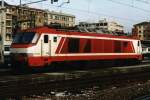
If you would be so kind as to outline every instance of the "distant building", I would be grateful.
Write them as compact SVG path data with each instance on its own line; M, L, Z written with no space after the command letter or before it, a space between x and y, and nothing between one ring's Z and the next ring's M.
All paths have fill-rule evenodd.
M140 22L142 23L135 24L132 30L132 36L137 38L141 40L150 40L150 22Z
M18 6L9 4L5 2L4 3L4 9L2 9L0 8L0 39L2 39L1 43L0 44L0 55L5 53L4 52L5 50L9 51L9 49L8 49L12 41L12 36L17 30L21 30L25 29L39 26L43 26L52 23L59 23L64 26L71 27L75 25L75 16L73 15L62 13L52 12L45 10L34 8L33 8L26 6ZM0 6L2 4L1 0L0 2ZM2 10L3 10L4 13L2 15Z
M110 22L105 19L101 20L99 22L95 23L81 22L80 22L78 26L80 27L84 27L88 29L98 29L105 30L115 33L117 32L122 33L124 32L124 27L120 24L116 23L118 22L112 21Z
M11 33L15 31L15 27L19 28L20 27L21 29L21 30L38 26L41 26L52 23L59 23L63 26L71 27L75 25L75 16L70 14L66 14L64 13L51 11L43 10L35 8L31 8L26 6L19 6L7 4L5 1L5 11L3 17L0 13L1 24L0 25L0 30L2 29L4 31L0 31L0 33L6 34L5 39L7 41L11 41ZM0 4L1 6L1 2L0 0ZM20 26L16 26L17 25L18 25Z
M14 32L15 27L19 28L20 27L21 29L25 29L30 27L39 26L43 26L45 22L45 20L46 12L44 10L32 8L27 7L23 7L7 4L5 1L5 8L3 16L2 13L0 17L2 20L0 21L2 21L0 25L0 29L2 29L2 31L0 31L1 35L2 33L6 36L2 37L4 38L4 43L6 43L6 45L10 44L11 40L12 40L11 38L12 32ZM19 25L18 27L15 25ZM0 3L1 5L1 1Z
M60 26L71 27L75 26L75 16L73 15L60 12L48 11L47 12L47 23L49 24L54 23L58 23L62 25Z

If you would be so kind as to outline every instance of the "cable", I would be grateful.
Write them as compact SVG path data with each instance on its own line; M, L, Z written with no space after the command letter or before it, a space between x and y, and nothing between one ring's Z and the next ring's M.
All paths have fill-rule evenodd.
M29 2L21 5L26 5L30 4L37 3L45 1L48 1L46 0L37 0L39 1Z
M66 1L68 2L63 2L57 7L61 7L65 4L71 3L70 2L70 0Z
M123 20L130 21L135 21L133 22L137 21L139 20L137 20L126 18L114 16L105 14L106 13L101 13L90 11L90 12L87 10L78 9L67 7L60 7L65 9L69 10L67 9L72 10L83 12L88 14L89 13L97 15L102 15L111 17ZM50 6L58 7L59 6L53 5Z
M148 4L149 6L150 2L141 0L135 0L142 3L147 4Z
M140 8L136 6L124 3L117 1L111 0L107 0L113 2L114 3L126 6L138 9L139 10L150 13L150 10L145 10L147 9Z
M66 7L60 7L63 8L68 10L68 9L77 11L89 13L97 15L102 15L110 17L119 19L129 21L135 21L133 22L137 21L139 20L137 20L126 18L114 16L103 13L94 12L89 10L90 9L86 10L78 9ZM45 0L40 0L38 1L35 2L43 1L47 1ZM56 5L52 5L50 6L59 7ZM113 0L107 0L110 1L114 2ZM32 4L33 2L29 3L26 4ZM133 7L131 4L130 7ZM118 1L115 1L115 3L116 2ZM47 5L49 5L48 3ZM128 5L127 3L126 5ZM118 2L118 3L119 3L120 2ZM149 10L149 12L150 12L150 11Z
M131 22L129 23L140 21L138 20L137 20L126 18L115 16L109 15L105 13L100 13L86 10L79 9L67 7L60 7L66 9L67 10L71 10L83 12L89 14L89 13L97 15L103 15L109 17L118 19L128 21L126 22ZM58 7L57 5L52 5L50 6ZM48 5L49 6L48 2L47 4L44 5ZM108 0L111 1L113 0Z

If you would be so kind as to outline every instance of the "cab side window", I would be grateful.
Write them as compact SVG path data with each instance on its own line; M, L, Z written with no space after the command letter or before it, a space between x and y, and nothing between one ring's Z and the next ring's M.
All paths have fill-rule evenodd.
M44 35L44 43L48 43L49 39L48 35Z
M137 45L140 46L140 42L139 40Z

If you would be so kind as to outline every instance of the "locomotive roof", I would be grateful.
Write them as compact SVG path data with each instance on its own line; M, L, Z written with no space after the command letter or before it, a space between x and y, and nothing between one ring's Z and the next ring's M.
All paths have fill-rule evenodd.
M132 39L137 40L139 39L135 39L127 36L117 36L112 34L108 34L104 33L106 34L102 33L90 32L80 32L77 30L72 30L72 28L66 29L62 29L54 28L43 26L44 27L40 27L32 28L24 30L26 32L35 32L39 34L47 33L48 34L60 34L73 35L88 36L103 37L117 38L128 39Z

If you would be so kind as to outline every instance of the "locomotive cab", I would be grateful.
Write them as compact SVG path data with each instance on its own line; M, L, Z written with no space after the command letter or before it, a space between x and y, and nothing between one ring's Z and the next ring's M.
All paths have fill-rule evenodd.
M33 66L31 67L36 66L36 67L39 66L45 66L43 65L48 64L47 61L48 63L48 58L50 55L50 43L49 36L45 34L44 36L44 34L40 35L39 33L33 32L20 32L22 33L17 33L15 37L14 38L13 43L12 43L10 51L11 51L12 65L15 64L19 63L18 64L22 63L24 65Z

